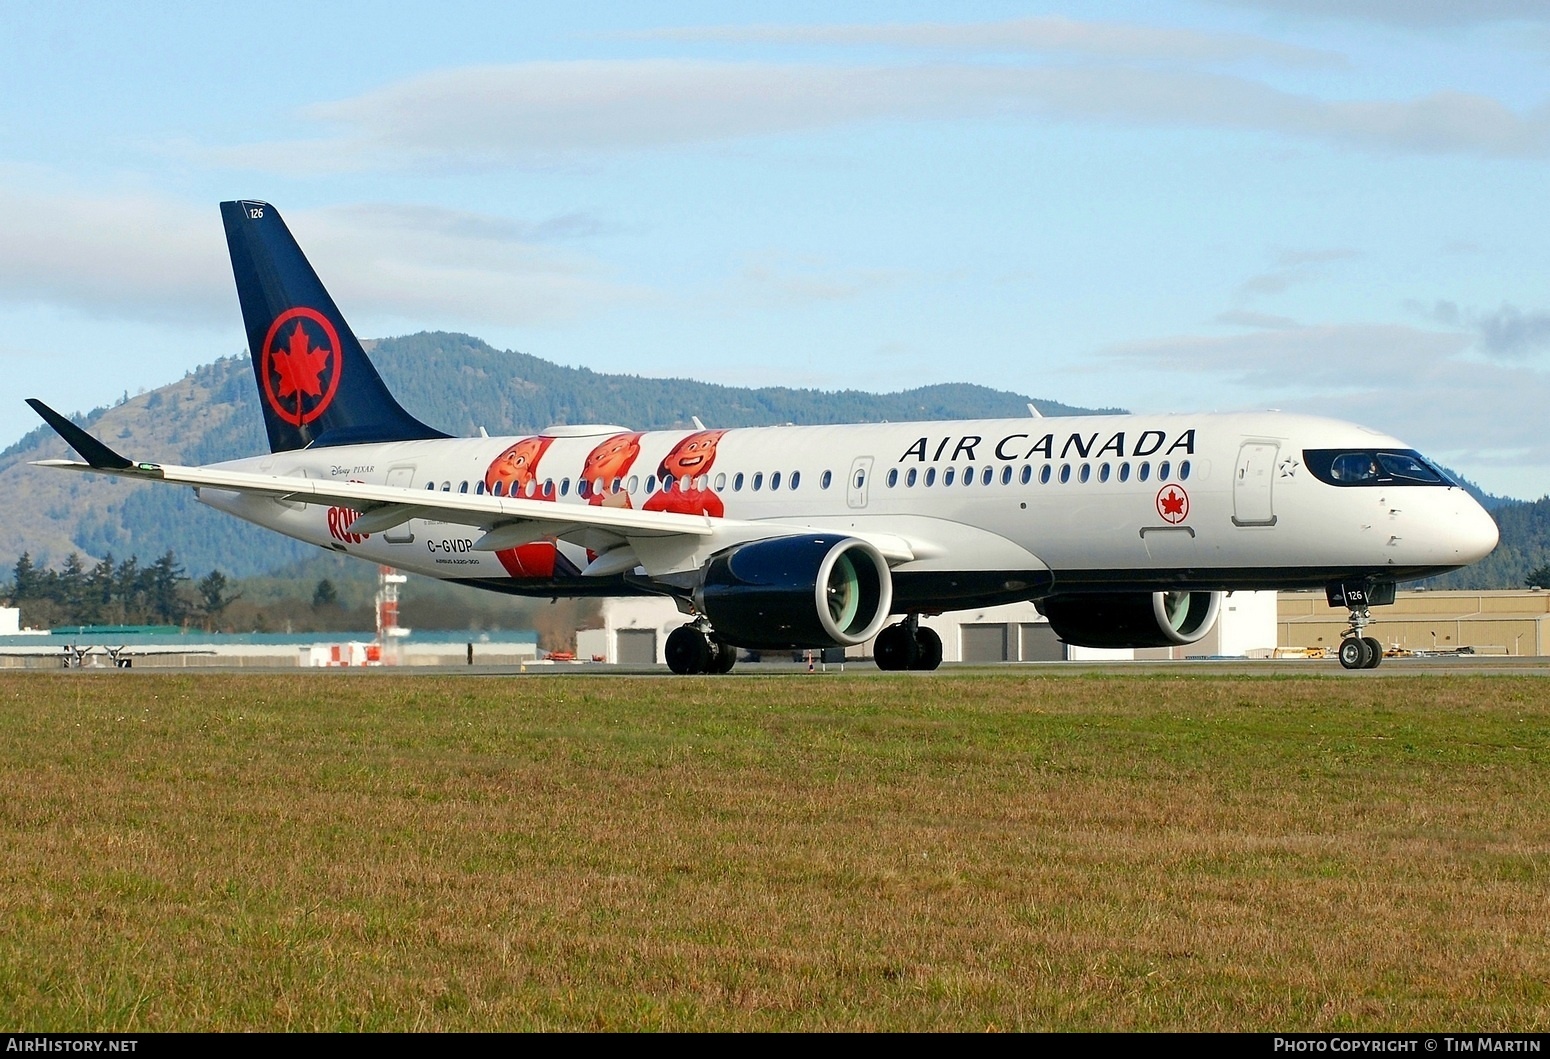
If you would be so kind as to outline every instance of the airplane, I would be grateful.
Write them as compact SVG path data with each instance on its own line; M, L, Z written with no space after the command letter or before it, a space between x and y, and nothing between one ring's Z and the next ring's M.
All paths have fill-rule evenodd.
M1457 569L1487 556L1499 539L1493 519L1443 469L1397 438L1340 420L1284 413L1082 416L875 424L641 431L613 425L563 424L521 437L453 437L413 417L391 394L274 206L245 199L220 205L270 447L268 454L196 467L129 460L37 399L27 401L84 461L43 460L40 465L192 487L201 503L281 533L370 562L494 591L536 596L657 594L673 598L688 620L665 643L667 665L677 674L729 672L739 649L821 649L873 642L874 660L884 670L934 670L942 661L942 643L920 616L1031 599L1067 645L1134 648L1190 644L1210 631L1225 592L1324 588L1329 605L1350 612L1338 658L1347 669L1376 667L1384 651L1366 632L1373 606L1392 603L1396 584Z
M128 669L133 667L133 659L161 655L214 655L215 651L210 649L196 650L149 650L133 649L126 645L117 646L69 643L63 646L59 659L62 669L102 668L98 658L105 657L112 668ZM39 657L38 652L8 652L0 652L0 656L11 657Z

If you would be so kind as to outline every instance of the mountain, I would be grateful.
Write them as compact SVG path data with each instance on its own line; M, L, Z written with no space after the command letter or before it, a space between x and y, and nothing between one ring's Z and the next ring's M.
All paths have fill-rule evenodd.
M400 402L422 421L456 435L532 433L557 423L613 423L640 429L689 427L693 415L716 427L1027 416L1028 397L974 385L949 383L888 394L784 388L736 388L687 380L604 374L555 364L515 351L500 351L471 336L436 332L368 342L373 361ZM25 551L39 568L57 566L73 551L90 560L137 555L146 562L171 549L194 577L215 568L236 577L260 574L302 561L318 550L205 508L188 491L32 467L28 461L75 456L53 432L42 425L0 453L0 487L8 502L0 508L0 581ZM250 359L242 354L199 367L177 382L73 419L131 458L190 464L215 462L268 451ZM1045 416L1115 412L1119 409L1085 409L1037 399L1032 402Z

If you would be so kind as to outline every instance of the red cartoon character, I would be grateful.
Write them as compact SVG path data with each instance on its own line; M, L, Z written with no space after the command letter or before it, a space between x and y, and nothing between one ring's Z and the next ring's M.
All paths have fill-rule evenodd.
M510 446L492 461L485 474L484 483L487 491L493 494L547 500L555 499L552 483L545 488L538 478L538 463L554 440L550 437L527 437Z
M684 438L663 458L657 473L664 480L661 488L648 498L644 506L646 510L668 511L722 517L725 507L719 496L708 487L707 476L715 459L717 446L725 430L696 432Z
M622 486L623 480L639 454L642 434L637 432L615 435L597 445L586 458L581 476L589 505L631 508L629 494Z
M484 476L485 490L492 495L551 501L556 499L553 482L539 479L539 463L554 439L550 437L527 437L510 446L492 461ZM494 553L512 578L549 580L579 576L579 568L559 551L554 537Z

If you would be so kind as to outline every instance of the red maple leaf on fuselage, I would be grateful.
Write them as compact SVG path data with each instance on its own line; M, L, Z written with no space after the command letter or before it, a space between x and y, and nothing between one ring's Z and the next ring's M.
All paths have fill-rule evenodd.
M326 348L314 349L302 323L298 320L290 336L288 349L284 351L275 350L271 358L279 378L278 394L281 398L296 395L321 397L323 393L322 375L327 368L332 351Z
M1168 495L1162 499L1161 503L1164 513L1169 515L1178 514L1182 514L1184 505L1181 497L1175 492L1170 491Z

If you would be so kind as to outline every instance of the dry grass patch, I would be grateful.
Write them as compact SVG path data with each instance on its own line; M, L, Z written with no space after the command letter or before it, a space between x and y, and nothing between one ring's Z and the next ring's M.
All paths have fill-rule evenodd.
M1550 1029L1548 683L1534 678L1276 679L992 675L773 677L691 680L567 676L509 679L295 673L278 676L15 673L0 675L0 1006L13 1026L36 1030L423 1029L1505 1029Z

